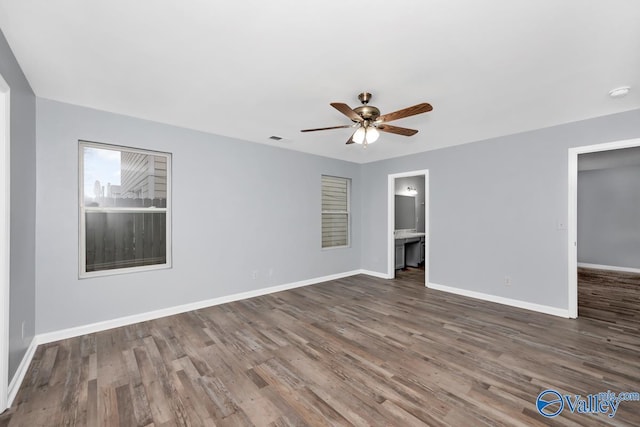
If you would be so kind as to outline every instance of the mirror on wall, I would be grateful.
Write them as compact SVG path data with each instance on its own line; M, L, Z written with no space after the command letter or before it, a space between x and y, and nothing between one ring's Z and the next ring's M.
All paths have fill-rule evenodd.
M411 196L395 195L395 229L397 230L416 229L416 206L415 197Z

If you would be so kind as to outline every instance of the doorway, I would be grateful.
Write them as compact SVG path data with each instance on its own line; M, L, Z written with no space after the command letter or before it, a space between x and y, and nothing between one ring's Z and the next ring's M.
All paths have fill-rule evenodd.
M572 319L578 317L578 232L577 218L578 214L578 155L583 154L601 152L636 147L640 147L640 138L580 147L570 148L568 157L569 165L568 169L569 177L568 196L569 194L568 217L568 272L569 276L568 281L568 303L569 315Z
M10 258L9 254L10 248L9 236L10 228L10 220L9 216L10 210L10 156L9 131L10 121L9 86L0 75L0 413L7 408L8 391L9 311L9 274Z
M402 227L408 230L414 230L416 234L407 234L408 239L405 240L409 248L407 252L402 252L404 257L408 252L414 260L417 252L420 254L419 258L425 261L417 268L424 269L424 286L428 285L429 269L429 170L418 170L414 171L392 174L388 174L388 225L387 229L388 259L387 277L396 278L396 249L397 237L405 237L396 235L396 195L403 196L415 196L415 228L408 225ZM411 178L418 179L421 185L417 185L413 188L400 188L397 184L404 178ZM417 231L424 226L424 231ZM423 238L419 241L413 241L419 238ZM415 260L410 264L415 265Z

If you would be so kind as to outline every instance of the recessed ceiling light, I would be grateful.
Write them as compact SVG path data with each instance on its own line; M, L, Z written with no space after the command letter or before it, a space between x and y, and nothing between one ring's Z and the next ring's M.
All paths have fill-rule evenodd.
M613 98L618 98L626 96L629 92L631 87L627 86L622 86L624 87L619 87L614 89L609 92L609 96Z

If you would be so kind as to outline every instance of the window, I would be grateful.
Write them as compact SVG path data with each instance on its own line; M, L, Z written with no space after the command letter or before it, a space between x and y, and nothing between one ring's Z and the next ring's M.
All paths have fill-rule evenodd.
M350 179L322 175L322 248L347 247L350 243Z
M80 169L80 278L171 267L171 184L171 154L81 141L79 157Z

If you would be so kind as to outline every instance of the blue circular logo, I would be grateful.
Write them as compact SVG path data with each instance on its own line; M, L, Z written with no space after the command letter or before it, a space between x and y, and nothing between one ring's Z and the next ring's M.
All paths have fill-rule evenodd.
M560 414L564 408L564 402L560 393L554 390L549 389L540 393L537 398L536 405L538 412L542 415L546 417L551 418L556 416Z

